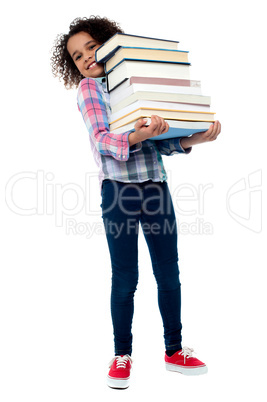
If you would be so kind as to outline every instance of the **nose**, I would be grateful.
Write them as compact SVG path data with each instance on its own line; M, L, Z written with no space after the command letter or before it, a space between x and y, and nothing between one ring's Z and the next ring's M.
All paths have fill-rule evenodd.
M92 56L88 54L85 56L85 61L88 61L91 57L92 59Z

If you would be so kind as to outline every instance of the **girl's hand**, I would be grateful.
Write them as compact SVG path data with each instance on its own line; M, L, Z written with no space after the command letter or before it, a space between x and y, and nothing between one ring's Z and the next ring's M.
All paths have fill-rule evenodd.
M186 149L194 145L216 140L221 131L221 124L219 121L215 121L214 123L210 125L209 129L205 132L202 132L196 133L189 137L186 137L182 138L180 143L183 148Z
M167 122L162 118L156 115L152 115L151 118L151 122L149 126L145 126L147 119L139 119L135 125L135 131L129 134L129 138L128 136L130 146L143 141L149 138L157 136L165 133L169 130L169 126Z
M221 125L219 121L215 121L209 128L206 132L197 133L192 136L192 137L194 136L199 138L200 142L205 142L212 141L216 140L221 131Z

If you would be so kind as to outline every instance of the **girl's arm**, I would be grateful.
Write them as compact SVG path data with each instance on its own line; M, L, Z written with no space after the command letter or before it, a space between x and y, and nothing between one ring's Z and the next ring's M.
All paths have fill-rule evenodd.
M176 138L167 139L156 141L155 142L159 151L162 155L171 156L171 155L179 153L186 154L190 153L193 147L189 147L185 149L181 144L182 140L185 137L178 137Z
M100 154L107 156L111 156L118 160L126 161L129 158L130 146L128 138L130 133L130 131L120 134L114 134L110 132L108 119L105 102L104 103L100 85L94 79L86 78L79 83L77 99L79 110L81 111L84 121L89 132L90 138ZM140 149L141 145L136 144L134 150Z
M195 145L211 141L214 141L220 133L221 131L221 125L219 121L215 121L206 132L204 132L196 133L189 137L183 137L180 142L181 146L185 149L190 148L194 145Z
M209 129L205 132L196 133L189 137L172 138L170 139L156 141L156 144L161 154L169 156L178 153L187 153L191 152L192 146L202 143L210 141L214 141L220 133L221 129L221 125L219 121L217 121L211 125ZM161 134L168 131L168 124L162 119L157 116L152 116L150 126L145 127L146 119L141 119L136 123L135 128L135 132L130 133L129 138L130 144L134 144L138 141L142 141ZM166 130L162 131L165 125L166 125Z
M103 155L115 157L115 159L124 161L128 160L130 152L138 151L141 147L141 142L153 136L159 135L168 131L168 124L161 118L155 115L151 120L151 124L146 128L145 121L141 119L136 123L134 132L130 131L120 134L114 134L110 132L105 102L104 103L100 86L94 79L86 78L79 83L77 99L78 105L91 138L98 152ZM162 154L169 155L179 152L190 152L192 145L216 139L220 131L220 122L215 122L207 132L194 134L190 137L184 137L175 141L168 141L162 148Z

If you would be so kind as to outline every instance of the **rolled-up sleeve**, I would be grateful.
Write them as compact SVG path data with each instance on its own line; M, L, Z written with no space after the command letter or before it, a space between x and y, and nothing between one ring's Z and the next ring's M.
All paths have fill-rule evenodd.
M100 84L96 82L96 80L89 78L85 78L79 83L77 98L78 107L81 113L90 136L98 152L103 155L107 156L111 156L118 160L126 161L129 157L129 152L139 151L140 146L130 147L129 144L128 137L131 131L128 131L121 134L115 134L110 132L106 106L104 102Z
M161 140L155 141L156 144L160 153L163 155L171 156L171 155L179 153L187 154L191 152L192 148L192 147L185 149L182 147L180 142L182 137L178 137L180 138L174 138Z

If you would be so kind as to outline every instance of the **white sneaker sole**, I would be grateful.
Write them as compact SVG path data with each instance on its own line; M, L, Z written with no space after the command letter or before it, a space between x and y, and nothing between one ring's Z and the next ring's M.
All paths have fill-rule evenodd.
M182 374L190 376L195 375L200 375L205 374L209 371L208 370L207 366L203 366L195 368L194 367L190 368L185 368L185 367L172 364L168 363L165 363L166 367L166 370L171 371L178 372Z
M125 379L115 379L108 376L107 377L107 384L110 388L119 389L125 389L129 387L130 383L130 379L129 377Z

